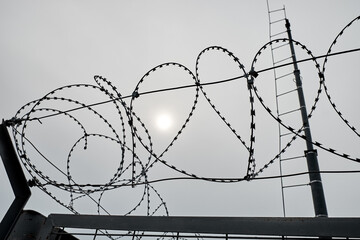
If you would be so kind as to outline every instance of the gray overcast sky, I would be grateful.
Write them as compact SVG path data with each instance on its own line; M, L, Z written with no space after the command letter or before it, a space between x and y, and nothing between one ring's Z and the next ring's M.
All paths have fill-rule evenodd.
M179 62L195 73L195 62L198 55L204 48L215 45L224 47L234 53L249 72L255 53L269 40L268 19L266 1L222 1L218 0L184 1L16 1L0 0L0 72L1 76L0 107L1 118L9 119L26 103L42 96L54 89L66 85L79 83L94 84L93 75L100 75L107 78L124 95L131 94L139 80L148 70L164 62ZM280 183L278 179L230 184L221 184L187 180L158 183L153 185L167 204L171 215L273 216L282 216ZM201 94L192 119L179 139L164 157L170 163L200 176L211 177L243 177L246 172L247 155L242 145L217 116ZM343 27L359 15L360 1L281 1L269 0L271 9L281 8L285 4L287 16L290 20L294 39L304 44L316 55L325 54L331 43ZM134 109L147 125L153 137L155 152L161 152L177 132L190 110L194 100L194 88L139 97L134 104ZM335 103L353 125L359 129L359 80L359 52L330 58L325 73L327 85ZM80 183L95 183L108 181L112 176L119 160L119 148L105 141L94 139L88 151L76 150L71 164L73 177ZM332 109L323 92L311 122L314 140L355 157L360 157L359 138L349 130ZM248 143L249 135L249 98L245 80L241 79L234 82L206 87L207 94L236 130ZM62 169L66 169L66 158L71 146L76 140L76 133L63 117L41 123L32 123L28 135L44 153ZM359 174L343 175L323 175L324 187L330 216L360 216L360 193L357 189L360 178ZM255 156L259 168L276 155L278 148L278 127L276 122L264 112L260 104L256 102L256 131ZM219 52L215 51L204 56L199 66L201 81L205 82L242 75L232 60ZM141 196L142 186L105 192L102 204L113 214L123 214L136 205ZM174 67L155 72L140 87L139 92L194 83L190 76ZM308 187L286 190L286 207L288 216L314 216ZM35 210L47 215L52 212L69 212L39 190L32 188L33 194L26 208ZM359 164L318 150L321 170L360 170ZM312 63L300 64L309 109L319 85ZM359 22L355 22L345 33L333 50L338 51L359 47ZM273 81L271 72L259 76L256 83L267 104L274 110ZM4 171L1 166L1 188L5 194L1 195L0 214L4 215L13 197ZM90 89L63 93L89 104L104 99ZM181 175L160 165L148 171L150 180ZM172 120L172 126L166 131L157 128L155 122L160 113L166 113ZM81 200L73 206L81 212L96 213L96 206L90 201ZM93 115L90 119L84 114L85 121L93 132L107 134ZM288 173L301 172L306 170L304 162L295 162L291 167L283 169ZM256 65L259 69L271 66L270 55L264 54ZM261 176L279 175L279 167L276 161ZM32 159L41 171L52 173L38 156ZM53 190L64 203L69 203L69 193ZM294 151L301 153L304 149L304 142L298 139ZM113 108L97 108L111 119ZM289 181L307 183L307 176ZM155 207L158 200L153 191L151 202ZM143 205L135 214L142 215L146 213ZM306 57L299 48L298 58ZM140 155L146 156L138 145ZM125 160L130 162L129 153ZM45 107L53 107L49 102ZM115 126L121 127L118 121Z

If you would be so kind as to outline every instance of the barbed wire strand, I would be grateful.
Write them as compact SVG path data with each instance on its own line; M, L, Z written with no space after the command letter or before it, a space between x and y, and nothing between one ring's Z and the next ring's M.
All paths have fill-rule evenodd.
M300 134L303 128L296 130L289 125L285 125L279 117L274 116L270 108L266 106L257 88L254 84L254 79L261 73L294 64L291 62L255 71L254 64L261 53L267 46L280 41L290 41L287 39L276 39L264 45L255 56L252 64L251 71L247 72L234 54L223 47L217 46L212 46L201 51L197 58L195 75L186 67L180 64L172 62L161 64L148 71L139 82L131 95L122 96L111 82L100 76L95 76L94 79L97 85L81 84L69 85L55 89L40 99L30 102L22 107L12 119L5 121L7 125L12 127L18 153L25 167L33 178L32 185L37 186L60 204L76 214L79 213L72 207L75 201L84 197L89 197L97 206L97 210L100 215L100 209L110 214L100 203L105 191L123 187L145 186L140 200L127 214L131 214L137 210L144 201L146 205L146 216L157 214L161 207L165 210L165 214L169 215L166 204L161 195L151 184L168 181L183 180L200 180L221 183L233 183L254 180L262 180L293 177L310 174L312 172L301 172L290 174L259 177L258 175L284 153L291 144L298 137L308 141L305 136ZM162 158L182 133L195 110L199 95L199 90L201 91L211 107L248 151L248 164L245 177L239 178L224 178L202 177L179 168ZM152 146L152 139L146 126L133 109L133 101L141 96L184 89L196 88L195 100L188 116L177 134L161 154L156 154ZM100 137L114 142L120 146L122 152L120 164L111 180L104 184L79 184L74 181L70 171L70 157L77 146L83 139L85 143L84 149L88 148L87 143L89 137ZM40 121L46 118L54 117L60 115L64 115L72 120L82 128L83 134L75 143L69 153L67 160L67 174L46 157L25 135L25 129L29 121ZM249 144L244 141L219 110L212 102L203 88L205 86L221 84L237 80L246 78L250 99L250 109L251 119ZM272 159L257 171L254 157L255 129L255 124L254 94L264 108L273 118L294 135L288 144ZM235 61L244 74L230 78L209 82L200 83L200 77L198 71L198 66L201 55L211 50L221 51ZM139 92L139 86L151 73L161 68L174 66L183 70L189 74L195 83L186 85ZM316 59L325 58L324 66L329 57L360 51L358 48L331 53L332 47L347 27L360 18L359 16L346 26L335 39L325 55L314 56L304 45L294 40L294 43L304 49L310 57L295 61L299 63L313 61L317 69L320 80L319 88L309 115L310 119L319 98L323 84L329 99L335 110L349 127L357 133L354 128L342 116L331 100L324 82L325 66L321 72ZM69 98L57 97L55 93L74 87L86 87L102 91L110 100L87 104ZM25 142L29 143L42 158L68 179L68 183L63 183L52 180L35 167L27 155L25 147ZM69 114L82 109L87 109L105 123L114 136L88 132L79 120ZM109 121L99 112L94 110L93 107L108 103L113 103L120 118L122 127L122 140L120 135ZM147 173L157 161L187 177L177 177L149 180ZM61 100L77 106L63 111L49 108L36 108L46 101L56 101ZM70 192L70 204L67 205L45 188L49 185ZM314 141L314 145L333 154L360 163L360 159L351 157L347 154L342 154L331 148L324 147L321 143ZM139 141L149 154L146 163L143 163L135 151L136 145ZM125 124L122 111L124 111L131 129L132 147L126 146ZM321 174L349 174L360 173L360 170L338 171L320 171ZM160 202L151 210L150 190L152 191ZM132 162L128 165L124 165L125 151L129 151L132 156ZM147 136L146 143L140 135L136 125L139 124ZM53 112L49 114L36 117L31 116L36 112ZM91 193L102 192L96 201ZM131 171L131 178L124 178L122 174ZM17 118L28 106L31 110ZM140 171L136 175L136 166L140 166ZM125 99L130 99L130 106L125 103ZM45 181L41 182L36 177L38 176ZM22 125L22 130L16 129ZM105 235L111 235L105 230Z
M115 100L122 100L132 98L133 94L127 95L110 100L98 102L84 106L79 107L70 109L63 111L65 113L71 112L79 110L90 107L92 107L113 102ZM356 49L346 50L342 51L318 56L314 56L314 57L297 60L296 63L300 63L322 58L340 55L360 51L360 48L354 48ZM137 93L141 96L157 93L177 90L189 88L198 87L198 84L192 84L190 85L186 85L168 88L154 90L143 92ZM204 86L213 85L224 83L240 79L245 77L247 75L243 75L216 81L204 83L200 83L200 86ZM261 73L275 69L291 65L294 63L292 61L291 63L287 63L263 69L256 71L257 73ZM63 113L56 113L30 119L27 119L27 121L31 121L35 120L37 121L45 118L57 116ZM17 119L17 121L21 121L24 119Z

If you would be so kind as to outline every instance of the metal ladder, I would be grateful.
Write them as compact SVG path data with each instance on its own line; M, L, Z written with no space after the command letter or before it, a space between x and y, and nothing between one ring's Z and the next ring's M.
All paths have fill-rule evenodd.
M301 127L303 124L299 125L301 118L301 109L298 98L297 88L294 78L294 70L291 64L287 67L275 69L273 71L275 82L276 108L276 113L279 118L286 119L288 123L298 121L296 124ZM281 8L271 10L267 0L267 4L269 23L269 35L270 41L281 38L288 38L286 26L286 14L285 5ZM290 169L296 166L302 168L306 171L306 163L304 151L300 152L298 147L296 150L291 147L281 154L279 160L280 175L283 176L294 172ZM274 44L270 45L272 61L274 67L282 64L289 63L293 61L290 49L289 42L283 42L275 46ZM286 209L285 192L286 189L297 187L309 186L309 181L304 179L287 182L282 176L280 181L281 185L281 193L283 216L285 217L287 213ZM285 147L295 134L291 133L279 123L278 125L279 141L279 152ZM307 183L302 182L307 181Z

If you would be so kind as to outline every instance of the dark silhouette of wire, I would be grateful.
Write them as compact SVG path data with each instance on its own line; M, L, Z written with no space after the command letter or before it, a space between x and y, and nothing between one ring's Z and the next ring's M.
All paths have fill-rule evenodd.
M114 184L113 183L112 188L123 187L127 187L125 186L131 187L140 185L157 183L162 182L182 180L209 181L219 183L237 183L242 181L265 180L284 178L294 177L303 175L307 175L312 173L329 174L351 174L360 173L360 170L322 170L324 171L314 172L300 172L291 174L283 175L277 175L261 177L256 177L247 179L245 178L212 178L210 179L215 179L218 181L213 181L209 179L202 178L188 177L175 177L150 180L146 182L139 182L134 184L130 183L120 184ZM81 184L75 186L82 187L99 187L104 186L101 184ZM62 184L62 186L67 186L64 184Z
M253 170L249 168L254 150L251 146L246 149L250 152L248 170L246 176L241 178L218 178L202 177L177 168L176 166L169 164L164 160L160 158L163 153L159 156L152 150L152 141L147 129L143 123L133 110L132 103L137 97L158 93L178 90L196 87L196 93L193 107L187 119L179 132L169 146L164 152L168 150L181 132L190 118L197 102L198 92L200 88L205 97L213 108L226 124L230 125L209 100L202 88L204 86L215 85L233 81L243 78L247 81L250 94L250 105L254 100L252 93L254 90L257 97L256 89L252 88L253 80L260 73L279 68L293 64L292 62L259 70L255 70L252 66L250 72L246 72L238 60L232 53L221 47L216 46L212 46L203 50L199 55L209 50L215 50L222 51L227 54L235 60L243 71L243 75L211 82L200 83L197 71L196 76L186 67L177 63L168 63L162 64L150 70L139 82L137 87L131 95L123 96L118 92L111 82L100 76L94 76L97 85L82 84L65 86L52 91L43 97L27 104L19 110L15 117L7 121L9 126L12 126L17 134L21 136L22 150L18 146L18 152L21 158L25 161L29 160L29 165L39 176L45 180L45 184L37 181L37 177L32 174L34 183L40 188L51 196L51 194L44 186L48 185L58 187L63 190L70 191L70 205L58 202L70 210L73 210L72 205L75 200L87 196L97 204L98 208L103 210L109 214L100 204L102 195L105 191L123 187L132 187L140 185L145 186L143 195L140 201L129 213L135 211L146 197L148 209L147 215L149 215L150 205L150 190L155 192L162 203L154 210L154 214L163 204L167 213L166 204L158 193L150 184L169 181L184 180L192 180L222 183L236 183L246 181L276 179L293 177L310 174L313 172L301 172L285 175L278 175L258 177L258 172L255 174L255 160L253 160ZM87 108L100 118L112 131L116 137L116 142L121 145L123 151L121 164L116 173L109 183L103 184L76 184L70 175L69 169L67 174L57 167L38 150L25 136L25 129L28 121L39 120L60 115L69 115L84 131L84 139L90 136L97 136L97 134L88 134L85 130L81 123L74 118L68 113L80 110ZM196 81L192 84L141 92L138 87L149 74L165 66L173 66L182 68L189 73L192 79ZM51 180L36 169L34 165L30 164L30 160L26 155L24 140L27 142L50 164L61 173L68 178L69 183L61 183ZM73 87L89 87L103 92L111 99L90 104L85 104L72 99L62 97L58 97L54 94L64 89ZM107 103L114 103L121 120L123 133L123 144L116 130L112 126L101 114L90 108ZM63 111L57 110L53 113L37 117L30 117L30 114L41 111L47 111L54 110L47 108L43 108L39 109L35 108L43 102L48 100L61 100L77 105L76 107ZM185 177L174 177L150 180L147 177L146 172L158 161L183 175ZM141 171L139 176L135 178L135 158L141 162L135 153L135 136L150 154L147 164L141 166ZM308 53L311 57L298 60L297 63L309 61L315 61L317 67L316 59L355 52L360 51L360 47L354 49L317 56L313 56L309 50L304 46L300 44ZM125 113L129 120L133 140L132 149L125 146L125 133L121 107L124 107ZM137 135L136 128L137 124L141 125L147 135L149 143L148 146L143 144L141 137ZM124 169L122 163L126 149L132 153L133 163ZM360 169L350 171L323 171L317 172L323 174L343 174L360 173ZM130 166L133 167L132 172L133 174L131 179L121 179L119 178ZM316 142L315 145L334 154L353 160L346 154L341 155L336 153L334 149L321 147L321 144ZM17 118L16 116L21 116L20 112L32 104L34 104L30 111L21 117ZM98 201L89 195L96 192L102 192ZM296 135L305 139L299 132L296 133L290 126L286 128ZM16 128L23 123L23 132L18 132ZM260 172L269 165L274 162L274 158L260 170ZM255 138L251 134L250 143L255 142ZM255 124L252 120L250 128L255 129ZM255 110L251 108L251 116L255 116ZM114 139L106 135L100 135L113 141ZM130 99L131 101L129 105L123 100ZM235 133L235 129L230 128L234 133L241 140L240 136ZM318 73L320 78L323 73L319 69ZM76 143L68 155L70 156L77 143ZM286 39L279 39L276 41L289 41ZM81 194L74 198L73 193ZM156 161L150 162L153 157ZM199 70L196 63L196 71ZM278 121L282 121L278 118L274 119ZM135 126L133 120L137 121ZM266 108L270 114L270 109ZM141 179L143 175L146 179ZM277 158L281 153L274 157ZM360 162L357 158L356 161Z
M360 51L360 48L354 48L356 49L347 50L333 53L327 54L322 55L309 58L302 59L295 62L291 62L279 65L273 67L267 68L257 71L257 73L260 73L271 70L278 68L284 67L289 65L293 65L295 63L300 63L316 59L324 58L326 57L333 56L350 53L358 51Z
M63 175L66 177L67 177L66 173L59 168L53 163L43 154L41 152L26 136L23 136L23 137L34 149L39 155L43 158L53 167L57 170ZM15 131L19 134L21 134L16 128L12 127L13 131Z
M177 90L202 86L214 85L228 82L243 78L247 75L243 75L230 78L211 82L186 85L176 87L160 89L139 93L136 93L136 97L162 92L172 91ZM60 115L64 113L68 113L86 108L100 105L113 102L117 100L122 100L130 98L134 98L134 94L128 95L104 101L86 105L87 106L82 106L63 111L62 113L56 113L30 119L26 119L28 121L39 120ZM354 49L348 50L327 54L322 55L309 58L302 59L297 61L296 63L300 63L313 60L313 59L317 59L344 54L360 51L360 48L356 48ZM257 74L260 73L294 64L291 62L280 65L271 67L256 71ZM17 119L17 121L21 121L25 119Z
M39 149L25 136L22 137L34 148L37 153L41 155L42 159L43 158L52 166L62 174L67 177L67 174L63 171L60 169L45 156L41 153ZM98 202L92 197L87 193L84 191L83 193L89 197L92 201L98 204ZM110 215L110 214L103 206L99 205L101 209L105 211L106 213ZM72 178L71 180L77 187L78 185ZM55 185L57 185L53 183L55 182L50 181L48 184ZM17 129L13 127L12 129L20 134L17 130ZM43 186L47 184L42 184Z

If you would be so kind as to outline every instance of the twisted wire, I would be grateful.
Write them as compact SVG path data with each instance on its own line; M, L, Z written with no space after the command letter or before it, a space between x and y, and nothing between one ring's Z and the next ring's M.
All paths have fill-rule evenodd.
M99 215L101 211L111 214L102 203L106 193L120 188L144 185L141 195L132 208L122 214L127 215L135 214L145 204L145 215L170 215L166 202L154 184L162 181L190 179L208 181L218 183L233 183L245 181L277 178L280 176L259 177L265 170L285 153L295 140L301 139L309 141L302 133L304 125L298 129L286 123L279 117L274 114L262 97L257 82L257 77L266 71L274 69L274 67L260 70L256 69L255 65L263 51L272 44L290 41L284 38L271 41L260 48L254 57L250 71L246 71L244 66L236 55L225 48L218 46L207 47L198 54L195 64L195 73L184 65L174 62L163 63L149 70L138 82L132 94L123 96L111 82L102 76L93 76L96 84L76 84L60 87L48 93L42 97L26 104L18 110L13 118L6 122L12 126L16 150L25 168L29 173L32 179L31 184L38 187L58 203L68 209L75 214L81 214L74 206L81 199L87 198L96 205L96 210ZM200 92L217 116L246 151L247 156L241 156L239 160L247 163L245 174L235 178L201 176L197 173L181 168L167 159L167 154L177 142L187 127L198 107ZM159 152L155 152L153 139L148 128L136 109L136 105L145 95L178 90L187 88L194 88L194 97L185 119L178 131L165 148ZM115 144L119 148L121 153L117 160L117 166L109 180L103 183L87 184L79 184L72 171L73 154L82 146L84 151L89 148L89 139L102 139ZM55 164L32 143L27 132L29 125L48 120L58 116L63 116L81 129L81 133L72 144L65 160L65 171ZM240 135L213 100L204 87L209 85L222 84L237 80L244 80L249 94L250 122L250 132L248 137ZM257 170L255 158L255 100L259 103L272 118L293 134L289 142L273 157ZM332 107L345 123L351 129L359 136L358 132L342 114L331 98L328 88L325 83L325 65L329 57L340 53L332 53L332 49L339 39L360 17L357 17L344 27L332 43L326 55L316 57L303 43L292 41L310 57L297 62L313 61L319 80L319 86L308 115L310 119L317 108L323 86ZM212 51L220 52L236 63L241 75L235 77L212 82L204 82L199 72L201 61L207 53ZM177 68L183 71L193 84L141 92L144 82L150 81L148 77L155 72L165 69ZM94 91L108 100L90 104L80 101L76 98L64 97L62 93L78 89L86 91ZM28 151L29 146L54 169L67 180L60 181L43 172L32 160ZM110 133L103 133L91 130L75 112L81 110L86 111L99 120ZM159 164L180 173L182 177L152 180L148 177L154 166ZM326 146L319 142L312 141L315 146L337 156L360 163L360 159ZM99 110L95 110L95 106L110 103L118 119L113 123ZM69 194L69 199L63 200L48 188L53 187ZM66 110L46 106L54 103L62 103L74 106L73 108ZM322 70L317 60L325 57ZM140 150L145 150L145 156L139 154ZM275 67L281 67L292 64L292 62ZM360 49L353 49L344 52L354 52ZM120 122L120 129L114 126ZM129 104L125 103L126 98L130 100ZM152 207L154 200L159 202ZM292 176L305 173L296 173Z

